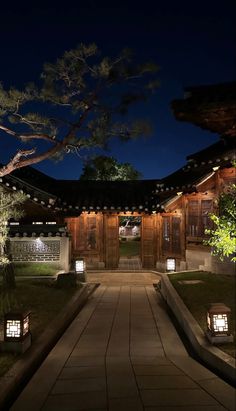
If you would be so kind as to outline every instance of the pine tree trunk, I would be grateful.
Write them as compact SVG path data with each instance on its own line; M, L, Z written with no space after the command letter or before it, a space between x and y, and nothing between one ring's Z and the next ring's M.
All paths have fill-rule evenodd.
M6 289L13 289L16 287L15 276L14 267L12 261L12 257L10 253L10 241L8 238L7 240L4 247L4 252L7 257L8 257L9 263L5 265L5 266L3 269L3 285L5 288Z
M13 289L16 287L15 276L14 267L12 262L11 262L5 266L3 270L3 287L6 289Z

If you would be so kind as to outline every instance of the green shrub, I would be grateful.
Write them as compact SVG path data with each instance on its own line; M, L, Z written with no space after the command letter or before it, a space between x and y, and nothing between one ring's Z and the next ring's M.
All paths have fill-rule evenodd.
M73 288L77 287L77 277L75 273L62 273L57 276L56 286L59 288Z

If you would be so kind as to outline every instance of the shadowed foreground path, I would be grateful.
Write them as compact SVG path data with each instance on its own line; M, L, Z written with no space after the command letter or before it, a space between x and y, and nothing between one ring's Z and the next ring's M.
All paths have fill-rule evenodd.
M101 285L62 337L11 408L12 411L54 411L91 410L102 411L106 410L115 411L144 411L213 411L234 410L235 390L188 356L166 312L160 295L156 293L151 285Z

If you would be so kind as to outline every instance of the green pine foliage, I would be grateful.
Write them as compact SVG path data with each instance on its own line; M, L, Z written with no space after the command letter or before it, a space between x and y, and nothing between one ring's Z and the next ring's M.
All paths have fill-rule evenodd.
M83 168L82 173L80 177L81 180L94 180L113 181L118 180L122 181L131 180L136 180L140 178L141 174L129 163L119 163L115 158L101 155L94 157L88 161L86 163Z
M106 149L112 139L119 138L123 141L149 134L151 130L148 122L144 120L134 121L128 120L124 121L124 114L128 113L131 106L140 102L145 102L160 84L155 77L159 67L150 61L139 64L135 63L131 52L125 48L118 56L112 57L103 56L95 44L86 45L80 44L77 48L67 51L53 63L46 63L37 84L29 83L22 90L12 87L7 90L0 84L0 130L5 137L17 139L21 146L20 150L9 160L9 164L4 167L0 168L0 175L5 175L17 168L37 163L47 158L61 159L66 153L75 153L81 155L81 150L97 147Z

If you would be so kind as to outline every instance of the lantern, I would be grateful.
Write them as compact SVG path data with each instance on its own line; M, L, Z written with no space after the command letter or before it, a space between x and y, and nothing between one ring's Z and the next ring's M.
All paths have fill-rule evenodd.
M23 313L12 313L10 312L5 314L4 319L4 341L22 341L29 335L30 331L30 314L29 312Z
M31 344L30 323L30 312L9 312L4 315L4 341L1 342L0 350L3 351L17 353L23 353L29 348Z
M79 281L84 282L86 281L85 275L86 271L86 264L84 258L79 258L75 260L75 273L78 275Z
M171 272L177 271L176 270L176 262L175 258L167 258L166 261L166 271Z
M209 307L207 314L207 336L211 343L217 343L232 342L234 337L230 334L230 317L231 309L222 303L212 303Z

